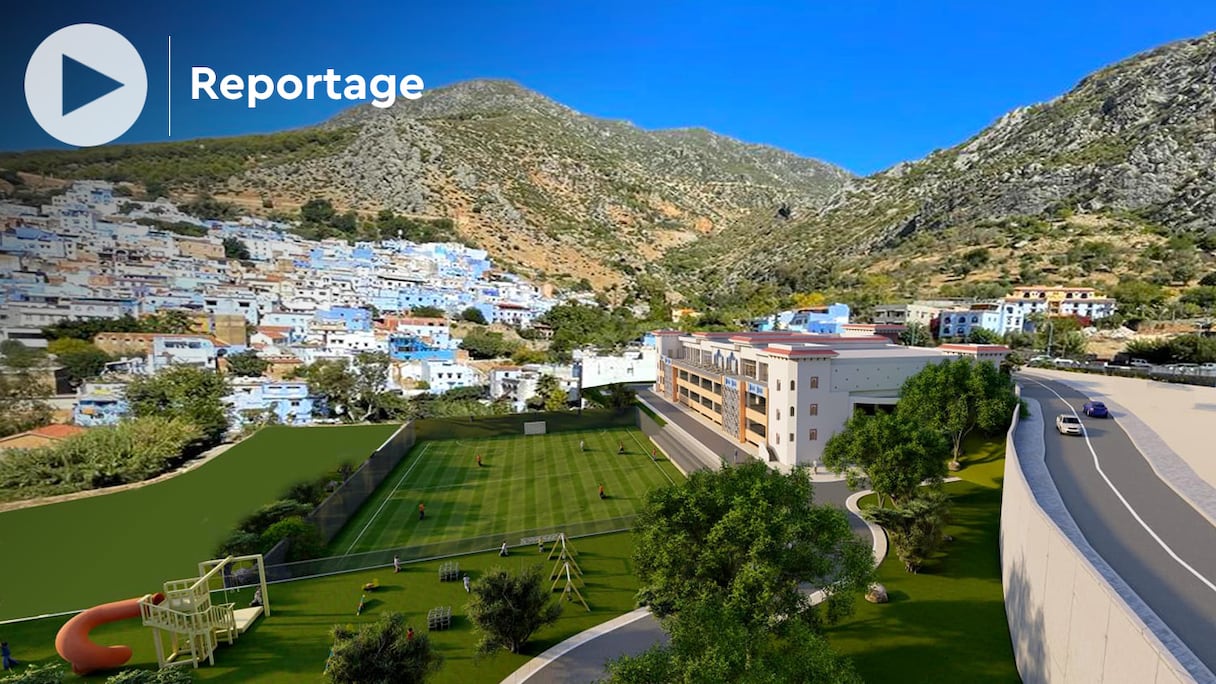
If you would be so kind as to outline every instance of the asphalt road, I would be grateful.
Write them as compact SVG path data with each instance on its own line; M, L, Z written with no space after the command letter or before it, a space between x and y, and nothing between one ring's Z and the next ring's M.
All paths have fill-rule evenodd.
M1113 419L1093 419L1081 413L1081 405L1090 398L1060 383L1051 381L1036 382L1025 378L1020 381L1025 396L1039 401L1043 409L1047 466L1064 503L1089 543L1210 670L1216 670L1216 557L1216 528L1159 478L1119 426L1117 414ZM1086 436L1063 436L1055 428L1055 416L1071 413L1074 408L1085 426ZM1215 434L1209 425L1197 423L1194 428ZM1126 507L1113 489L1117 489L1127 503ZM1130 505L1143 524L1127 509ZM1146 526L1160 539L1155 539Z

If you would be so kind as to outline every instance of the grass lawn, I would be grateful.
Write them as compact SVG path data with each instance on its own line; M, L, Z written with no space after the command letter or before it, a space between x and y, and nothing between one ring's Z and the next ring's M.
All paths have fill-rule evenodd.
M566 603L559 622L538 632L523 654L502 653L474 659L475 632L465 616L466 595L460 582L438 582L439 560L406 565L398 575L389 568L272 585L268 593L273 615L260 621L232 646L221 646L216 655L216 666L202 666L196 673L197 681L264 684L320 681L330 644L327 632L333 623L368 623L390 609L404 612L416 630L426 630L425 615L430 608L447 604L453 611L452 629L430 634L446 661L433 682L440 684L469 684L475 682L497 682L542 651L579 632L633 609L637 582L630 557L633 543L628 532L573 540L587 584L580 589L593 610L588 613L579 603ZM61 662L54 650L54 635L67 618L55 618L0 627L0 636L12 644L14 657L24 662ZM92 634L100 644L127 644L135 650L130 666L155 667L151 633L133 620L99 627ZM541 562L547 573L553 565L533 548L516 550L506 559L493 552L456 558L475 580L488 568L498 564L511 569ZM370 594L362 616L355 615L363 583L378 578L382 587ZM245 605L250 595L231 592L229 600ZM102 680L102 674L87 679Z
M344 462L360 463L398 428L394 425L311 428L269 427L191 472L142 488L73 501L0 513L4 558L0 565L0 620L86 608L99 603L129 598L159 590L164 581L190 576L243 516L278 498L292 484L321 475Z
M484 439L420 441L329 546L330 555L354 554L377 549L418 546L497 535L512 545L519 543L519 533L542 528L613 520L635 514L651 489L682 479L681 473L660 454L652 461L650 440L634 428L554 433L536 436L515 435ZM426 504L426 520L418 520L418 503ZM604 484L607 500L598 499L598 485ZM497 536L481 548L498 545ZM586 442L586 452L580 452L579 440ZM477 466L476 455L481 454L484 466ZM617 454L619 444L624 444L625 454ZM630 527L627 519L619 527Z
M891 601L887 604L871 604L859 597L854 615L828 630L829 640L841 654L852 658L859 673L869 684L931 682L1019 682L1004 610L998 547L1001 491L1004 463L1004 438L993 440L969 440L963 462L966 468L955 474L965 481L945 485L952 499L951 522L946 532L955 539L918 574L908 574L892 550L878 569L877 580L886 586ZM872 495L861 503L874 505Z

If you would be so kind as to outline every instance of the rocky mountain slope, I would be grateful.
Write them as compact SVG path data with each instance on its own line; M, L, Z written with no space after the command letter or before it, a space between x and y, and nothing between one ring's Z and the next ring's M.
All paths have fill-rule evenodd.
M461 236L489 250L499 261L561 283L585 278L598 287L624 282L646 269L668 249L716 232L752 211L773 212L783 203L809 207L827 198L852 176L840 168L765 146L747 144L700 129L645 131L626 122L587 117L512 82L479 80L428 91L417 101L398 100L392 108L356 107L313 129L274 135L157 145L119 146L69 152L0 156L0 168L72 177L105 177L146 182L152 177L168 191L208 193L256 211L289 210L315 196L329 199L341 210L352 208L371 214L385 208L413 216L452 218Z
M987 251L972 260L998 262L1005 277L1017 281L1020 270L1037 271L1048 261L1016 264L1028 244L1051 242L1054 257L1087 239L1100 243L1115 234L1115 248L1132 244L1124 238L1139 235L1140 246L1197 243L1216 250L1216 33L1196 39L1177 42L1133 57L1088 76L1065 95L1046 103L1014 110L963 144L851 183L810 216L787 221L761 216L674 252L666 263L678 275L727 291L746 281L767 281L789 291L853 286L886 273L903 293L917 293L936 276L959 270L954 262L979 248ZM1187 249L1159 249L1158 267L1175 255L1196 258ZM1104 270L1136 264L1137 254ZM1092 275L1092 269L1071 272L1073 277ZM1188 280L1185 272L1164 279Z

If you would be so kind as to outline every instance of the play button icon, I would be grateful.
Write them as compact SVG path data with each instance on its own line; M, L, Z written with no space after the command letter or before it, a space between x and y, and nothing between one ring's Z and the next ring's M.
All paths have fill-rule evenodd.
M123 86L124 84L64 54L62 58L62 116L66 116L72 112Z
M83 147L101 145L118 138L132 126L142 111L147 96L147 76L138 51L122 35L106 27L94 24L75 24L59 30L47 37L35 51L27 66L25 84L27 104L37 123L50 135L66 144Z

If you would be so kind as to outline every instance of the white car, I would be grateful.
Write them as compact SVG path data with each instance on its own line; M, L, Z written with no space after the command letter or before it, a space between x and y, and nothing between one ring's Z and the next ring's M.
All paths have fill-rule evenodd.
M1081 422L1077 416L1069 414L1061 414L1057 416L1056 423L1057 430L1062 434L1071 434L1082 435L1082 430Z

